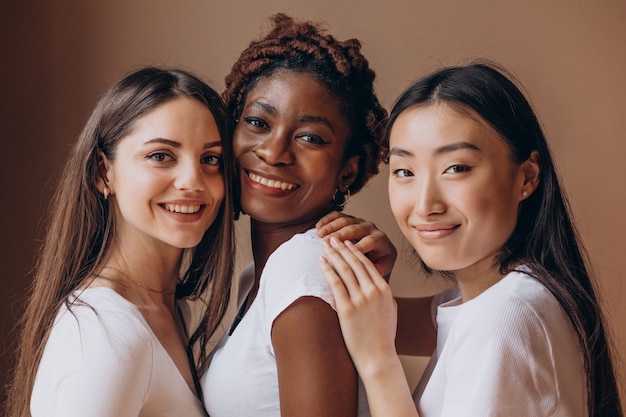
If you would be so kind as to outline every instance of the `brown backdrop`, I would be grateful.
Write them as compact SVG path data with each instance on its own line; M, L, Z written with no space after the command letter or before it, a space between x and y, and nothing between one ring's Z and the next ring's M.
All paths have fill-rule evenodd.
M1 81L0 122L0 192L2 205L0 258L3 276L0 282L0 383L4 382L12 361L13 329L29 279L37 246L42 234L42 217L66 153L100 94L127 71L146 64L178 65L201 74L220 91L224 77L239 52L268 25L266 17L279 11L323 22L339 37L359 37L378 77L377 88L381 99L387 107L410 81L439 65L461 63L477 56L494 59L511 69L525 86L547 132L601 286L606 312L620 352L626 348L626 303L622 302L626 243L625 192L626 170L626 53L626 2L615 0L591 2L516 0L505 2L493 0L390 0L382 2L355 0L319 0L299 5L290 0L229 0L129 1L86 2L62 0L30 2L2 0L0 6ZM401 258L392 280L396 294L423 294L433 292L442 285L412 274L408 253L388 209L384 173L351 202L347 211L376 221L399 245ZM242 259L247 259L245 232L241 234ZM620 363L622 393L626 368ZM420 371L407 366L412 381Z

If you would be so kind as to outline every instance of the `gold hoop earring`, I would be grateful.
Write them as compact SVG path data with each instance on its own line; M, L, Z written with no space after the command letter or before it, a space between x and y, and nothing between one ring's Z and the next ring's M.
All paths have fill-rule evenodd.
M343 209L346 205L351 195L349 188L349 184L345 186L345 191L341 190L341 187L336 190L333 196L332 200L337 207L341 209Z

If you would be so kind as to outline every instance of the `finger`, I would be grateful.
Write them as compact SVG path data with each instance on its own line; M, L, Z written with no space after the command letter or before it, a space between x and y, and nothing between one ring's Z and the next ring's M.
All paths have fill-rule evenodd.
M335 271L326 258L323 255L321 258L321 268L326 280L330 287L332 292L335 299L337 310L338 310L347 306L350 305L350 298L346 288L342 279Z
M331 222L340 216L340 213L336 211L332 211L323 217L316 223L315 227L318 228L322 227L327 224Z
M333 237L340 241L349 240L355 242L369 235L370 231L368 226L363 223L354 223L354 219L347 219L338 219L325 227L327 233L323 238L328 238Z
M315 225L318 229L327 225L338 219L342 218L343 217L347 217L347 215L341 212L336 211L332 211L320 219Z
M357 219L352 216L347 215L343 213L337 212L332 212L325 216L316 223L317 233L318 236L323 238L348 226L352 224L362 222L362 219Z
M358 295L360 291L358 280L349 264L345 260L341 254L333 247L324 241L323 246L324 256L328 264L333 270L335 274L342 282L345 287L349 297L351 298Z
M374 286L371 275L373 271L376 275L380 275L369 259L368 259L363 255L348 241L344 242L340 242L333 238L331 238L331 247L341 256L343 260L352 271L352 273L356 278L359 287L359 291L370 291ZM368 269L365 265L372 265L373 269ZM347 245L351 246L355 249L351 250ZM356 294L356 289L354 295L351 296L354 298Z
M377 249L376 242L377 244L377 238L385 233L375 230L364 236L356 242L352 239L348 239L353 241L358 250L366 254L373 251ZM347 238L343 240L348 240Z
M375 285L380 288L388 285L386 280L380 273L377 268L369 258L362 251L358 249L358 245L347 242L346 247L350 250L352 254L361 264Z

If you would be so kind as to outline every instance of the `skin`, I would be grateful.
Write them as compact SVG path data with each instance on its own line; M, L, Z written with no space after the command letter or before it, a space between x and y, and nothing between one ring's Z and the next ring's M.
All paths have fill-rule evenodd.
M241 177L241 201L244 211L250 215L253 253L255 264L255 281L252 286L251 297L256 295L262 270L268 258L275 249L294 235L314 227L320 218L331 211L333 194L338 187L351 184L357 172L359 160L355 157L344 161L343 155L350 132L348 124L339 111L339 104L314 77L306 73L280 71L269 77L262 79L248 94L244 108L234 133L234 151ZM357 391L357 376L343 341L337 315L327 303L314 297L301 297L280 314L273 323L272 338L278 370L281 410L282 416L343 416L356 415ZM338 224L336 218L329 223Z
M399 115L390 137L390 169L389 190L391 209L401 230L424 262L432 269L454 272L464 301L470 300L501 279L499 268L495 267L495 257L514 230L517 220L519 203L525 198L523 194L526 186L526 164L516 164L506 143L495 130L477 118L462 114L448 105L440 104L411 108Z
M93 287L102 286L110 287L136 305L175 364L191 390L195 393L191 369L185 347L187 338L175 306L174 290L176 285L183 249L194 247L217 216L224 194L224 183L220 167L222 154L221 139L213 115L204 105L194 99L178 97L161 104L136 120L127 136L121 139L112 160L100 153L100 176L98 182L101 193L107 186L112 194L108 197L115 217L115 237L108 251L102 272L89 285Z
M431 268L453 272L457 279L464 302L475 297L502 278L496 265L495 257L512 232L516 224L519 203L536 189L539 175L538 154L534 150L528 160L520 164L514 162L504 139L477 115L458 111L443 102L408 109L398 116L390 134L390 168L389 193L392 210L401 229L420 257ZM351 243L331 239L325 250L322 266L335 296L343 334L352 357L366 388L372 416L418 416L394 344L397 308L388 285L375 268Z

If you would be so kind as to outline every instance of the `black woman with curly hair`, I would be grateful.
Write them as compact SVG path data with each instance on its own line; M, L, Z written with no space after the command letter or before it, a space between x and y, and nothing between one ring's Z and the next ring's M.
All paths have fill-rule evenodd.
M244 288L239 313L229 332L218 345L208 369L201 378L206 407L211 416L368 416L367 402L343 340L330 288L323 277L319 262L323 250L314 225L324 216L343 207L350 195L359 191L378 170L386 111L379 103L373 89L374 74L360 51L361 46L358 40L339 41L311 22L297 22L282 13L273 17L274 27L267 36L250 44L243 52L226 79L226 89L223 94L233 126L233 146L237 168L241 211L250 216L253 262L244 272L241 281Z

